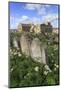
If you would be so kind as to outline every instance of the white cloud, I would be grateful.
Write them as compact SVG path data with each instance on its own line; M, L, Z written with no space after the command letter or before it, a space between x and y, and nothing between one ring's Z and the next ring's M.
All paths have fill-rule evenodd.
M24 15L20 17L11 17L11 21L10 19L11 23L15 23L16 27L17 27L19 23L27 23L25 24L32 23L40 23L40 18L36 17L33 17L31 18L25 15Z
M58 27L58 14L47 14L47 15L42 17L42 21L44 21L42 23L48 22L52 22L51 23L53 27Z
M38 10L38 14L41 15L46 15L46 10L44 6L43 8L39 9Z
M21 18L22 21L28 19L29 17L25 15L24 14Z
M58 21L58 14L47 14L47 15L43 17L45 21L51 21L52 22L57 19Z
M48 8L52 5L47 5L35 4L26 4L25 9L32 10L37 10L37 13L40 15L44 15L48 12L46 12L46 8Z
M34 24L40 24L41 20L40 22L40 18L34 17L33 16L32 21Z
M24 15L21 17L20 18L19 22L20 20L20 23L30 23L30 18L28 16Z
M40 9L42 6L42 8L45 7L50 7L52 5L49 5L45 4L47 5L39 4L26 4L26 7L24 8L31 10Z
M20 18L20 23L24 23L28 24L29 23L40 24L40 18L36 17L33 17L31 18L27 16L27 17L26 19L23 15L21 19Z
M52 22L51 23L53 27L58 28L59 24L58 26L58 20L57 19Z
M22 17L18 17L10 16L10 28L17 28L18 24L21 23L27 23L27 22L29 18L28 16L24 15Z
M35 10L35 6L34 5L36 4L26 4L26 7L24 8L31 10Z
M47 8L51 6L50 4L45 4L45 8L46 6Z
M12 17L11 15L10 20L10 28L17 28L17 27L19 23L23 23L27 24L32 23L36 24L45 23L46 21L50 21L55 28L55 26L58 27L58 14L46 14L48 15L44 15L40 18L36 17L33 17L31 18L25 15L24 15L20 17Z
M17 26L17 24L19 20L17 17L11 16L10 17L10 29L15 29Z

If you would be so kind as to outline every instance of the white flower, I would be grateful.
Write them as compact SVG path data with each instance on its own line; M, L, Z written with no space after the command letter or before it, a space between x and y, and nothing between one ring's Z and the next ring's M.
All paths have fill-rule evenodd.
M56 64L53 65L56 66Z
M12 52L12 49L10 49L10 52Z
M21 57L21 55L22 54L18 53L18 56Z
M36 71L40 70L39 69L39 67L37 66L33 69Z
M50 44L50 42L47 43Z
M27 76L31 75L29 74L31 73L27 73Z
M55 72L57 68L55 66L54 70Z
M56 69L57 68L60 66L56 65Z
M11 73L13 70L13 68L11 68Z
M52 64L54 61L55 60L52 60Z
M45 64L45 69L49 71L50 72L52 72L47 64L46 66Z
M24 76L24 79L26 79L26 76Z
M51 53L52 56L55 54Z
M53 65L57 68L60 67L56 64Z
M44 71L44 75L47 75L48 73L48 71Z
M17 52L15 52L14 55L17 55Z
M11 54L13 54L12 50L10 53Z
M12 49L8 50L10 51L10 54L14 54L13 53Z
M13 49L13 52L15 52L15 49Z
M57 48L54 48L54 50L57 50Z

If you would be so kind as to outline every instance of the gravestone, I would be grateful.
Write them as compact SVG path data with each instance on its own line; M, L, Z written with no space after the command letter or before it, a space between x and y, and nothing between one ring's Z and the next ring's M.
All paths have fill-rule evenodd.
M21 49L22 53L28 56L30 56L30 43L28 39L29 39L27 35L25 34L27 33L23 33L21 37L20 36L20 41Z
M15 48L19 48L18 45L18 43L16 38L13 39L13 44Z
M48 65L47 65L46 58L45 47L46 49L45 45L41 45L40 42L41 41L37 38L34 38L31 44L31 57L36 61L41 63L42 64L43 63L45 65L47 66L45 66L46 70L51 71Z
M42 55L40 47L40 42L38 38L34 38L31 44L31 48L30 46L31 50L31 57L38 62L42 62Z
M42 57L42 63L45 64L46 64L46 55L45 51L46 47L45 45L41 45L41 49Z

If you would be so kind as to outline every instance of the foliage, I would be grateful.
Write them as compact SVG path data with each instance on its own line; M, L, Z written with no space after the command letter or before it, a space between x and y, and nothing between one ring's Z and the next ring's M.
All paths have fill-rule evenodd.
M59 83L59 63L58 58L59 60L58 56L59 52L58 51L58 43L55 43L53 38L54 36L53 34L49 34L46 38L46 36L42 34L38 34L40 35L30 33L30 35L28 32L28 34L31 38L32 39L36 37L40 38L39 39L42 43L47 45L47 51L48 55L47 53L48 59L48 64L50 68L52 71L53 72L49 72L45 70L44 65L34 61L30 56L28 57L21 53L19 49L18 51L17 49L12 46L14 45L10 45L10 53L9 51L10 55L10 59L9 64L10 62L9 72L10 76L9 78L10 80L9 87L17 87L32 86L39 86L54 85L58 85ZM18 36L18 33L16 34L11 33L10 36L10 40L12 43L12 39L15 37L17 37L17 38L21 35L19 34Z

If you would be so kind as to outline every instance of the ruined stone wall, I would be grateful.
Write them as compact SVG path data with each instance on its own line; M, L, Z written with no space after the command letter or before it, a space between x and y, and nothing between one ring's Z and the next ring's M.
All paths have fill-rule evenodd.
M18 29L19 32L24 31L24 32L28 32L41 33L52 33L53 29L51 24L50 23L49 21L47 25L45 24L35 24L37 25L31 24L19 24Z

